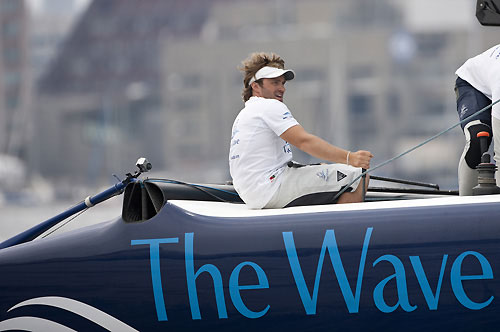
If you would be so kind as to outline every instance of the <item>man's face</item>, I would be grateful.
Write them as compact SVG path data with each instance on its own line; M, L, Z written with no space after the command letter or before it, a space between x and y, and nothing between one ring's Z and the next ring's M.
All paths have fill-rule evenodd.
M286 81L283 75L276 78L262 78L262 86L257 83L252 83L253 96L261 97L271 99L275 99L283 102L284 93L286 92L285 85Z

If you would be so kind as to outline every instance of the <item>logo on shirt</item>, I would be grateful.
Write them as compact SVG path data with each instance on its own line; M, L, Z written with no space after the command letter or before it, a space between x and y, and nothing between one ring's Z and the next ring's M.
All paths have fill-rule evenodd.
M341 181L342 179L346 178L347 175L339 171L337 171L337 182Z
M497 61L500 57L500 47L497 46L493 51L490 56L490 57L494 57Z
M324 180L325 182L328 181L329 176L329 172L327 168L326 170L322 170L321 172L317 172L316 175L320 178Z
M292 118L292 114L291 113L287 111L288 112L283 113L283 117L284 121L286 119Z
M290 146L290 145L287 141L286 143L283 147L284 153L292 153Z

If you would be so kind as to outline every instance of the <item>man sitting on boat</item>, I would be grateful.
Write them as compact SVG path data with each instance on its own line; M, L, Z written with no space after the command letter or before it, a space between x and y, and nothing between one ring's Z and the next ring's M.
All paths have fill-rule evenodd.
M368 169L373 155L368 151L361 150L353 152L334 146L320 138L307 132L295 119L283 101L286 81L292 80L295 76L292 70L284 69L284 60L276 54L254 53L242 63L241 70L244 76L243 98L245 105L236 118L233 125L229 158L230 171L235 189L246 204L252 208L279 208L291 206L335 203L334 198L338 192L361 174L362 168ZM368 185L368 178L364 190L359 179L337 199L336 203L345 203L360 202ZM298 165L292 162L292 153L290 144L315 157L335 164Z

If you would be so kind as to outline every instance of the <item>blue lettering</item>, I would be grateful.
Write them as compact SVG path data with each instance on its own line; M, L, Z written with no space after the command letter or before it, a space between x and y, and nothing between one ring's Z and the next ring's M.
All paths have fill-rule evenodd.
M376 305L378 309L385 313L389 313L395 310L400 305L405 311L410 312L416 309L418 306L411 306L409 303L407 288L405 271L403 264L396 256L392 255L385 255L378 258L373 264L373 266L384 260L389 262L394 266L395 273L381 281L374 289L373 297ZM398 294L398 302L392 307L387 305L384 299L383 293L385 285L394 278L396 278L396 283Z
M493 279L493 272L488 260L484 256L477 252L471 251L467 251L458 256L452 266L450 278L451 278L451 283L454 294L461 304L467 308L474 310L479 310L484 308L490 304L494 297L492 296L486 301L482 303L477 303L469 299L464 290L462 283L463 280L470 280ZM464 258L471 255L476 257L480 263L483 274L482 275L466 276L461 276L461 266Z
M130 245L150 245L150 260L153 291L157 315L159 321L168 321L167 317L163 294L161 277L160 268L159 245L162 243L178 243L178 238L162 238L160 239L132 240Z
M373 227L368 227L362 245L355 289L351 287L342 262L334 230L326 230L319 256L312 291L308 287L304 278L292 232L283 232L282 234L289 264L302 304L307 315L316 315L317 305L322 269L327 251L344 300L349 313L358 313L367 254ZM464 288L463 281L474 280L493 279L493 272L489 261L480 253L473 251L466 251L459 255L452 264L450 275L451 286L454 294L461 305L472 310L480 310L488 306L495 298L491 295L485 302L475 302L469 298ZM395 272L378 283L373 290L374 305L382 312L387 313L393 312L399 308L409 313L417 309L417 305L410 305L405 268L401 260L394 255L388 254L380 257L373 262L373 267L383 261L390 262ZM205 264L195 271L194 256L194 233L185 233L185 266L187 287L192 319L197 320L201 319L196 280L202 273L207 272L212 278L219 320L228 317L224 294L221 271L214 264ZM265 289L269 289L269 282L266 274L262 267L252 261L244 261L236 266L230 275L228 289L233 305L240 314L251 319L261 318L269 312L270 304L262 304L262 311L253 311L243 302L242 291ZM179 243L179 237L169 238L131 240L131 245L149 245L152 287L158 321L168 321L162 285L160 265L160 244ZM419 256L408 256L423 295L430 310L438 310L439 301L448 255L444 253L435 290L431 286ZM481 273L477 275L462 275L462 262L469 256L473 257L480 263ZM251 285L240 285L240 275L244 267L255 272L258 282ZM388 294L386 286L393 280L395 281L390 288L391 292L397 291L397 302L391 298L388 304L383 296Z
M316 314L316 308L318 292L324 256L327 249L341 290L348 309L350 313L357 313L359 309L359 302L360 298L362 281L369 242L373 228L368 228L366 232L363 244L356 286L356 295L353 294L345 273L336 241L335 237L334 230L327 230L324 239L322 246L317 268L312 297L306 285L297 255L292 232L283 232L283 236L288 259L298 290L301 299L305 310L308 315Z
M213 264L204 264L195 274L194 271L193 246L193 241L194 233L185 233L185 257L186 275L191 312L193 319L201 319L201 316L198 301L198 297L196 285L196 279L202 272L208 272L211 276L213 280L217 306L219 318L228 318L227 314L223 291L222 278L219 270Z
M411 256L409 257L422 291L427 303L430 310L437 310L440 293L443 277L448 255L443 255L442 263L435 295L433 294L431 289L427 278L422 266L419 256Z
M229 282L229 289L231 298L236 309L243 315L248 318L256 319L261 317L266 314L270 307L268 304L265 309L259 312L254 312L248 309L243 302L241 297L240 290L261 289L265 289L269 288L269 283L264 271L260 266L255 263L251 262L242 262L235 268L231 274ZM239 276L241 269L245 266L249 266L253 268L257 274L259 285L253 285L239 286Z

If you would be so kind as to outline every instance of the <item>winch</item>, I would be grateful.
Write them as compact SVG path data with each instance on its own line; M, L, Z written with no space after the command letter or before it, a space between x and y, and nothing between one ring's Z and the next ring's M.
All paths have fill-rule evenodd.
M495 175L497 168L496 164L491 163L491 158L488 152L488 146L487 141L490 133L483 131L476 134L480 141L481 155L481 162L476 168L478 172L478 185L474 187L472 193L474 196L479 195L500 194L500 188L496 184Z

